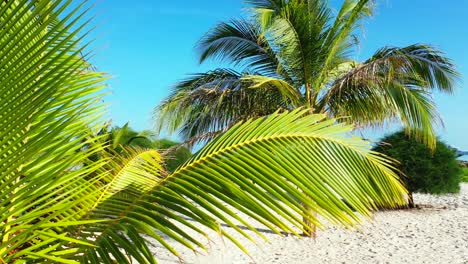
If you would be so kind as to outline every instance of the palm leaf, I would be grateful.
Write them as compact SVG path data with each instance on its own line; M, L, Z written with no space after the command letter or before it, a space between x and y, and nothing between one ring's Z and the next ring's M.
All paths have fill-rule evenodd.
M332 223L342 226L350 227L362 221L360 216L369 217L372 211L379 206L398 206L406 204L406 192L388 161L370 151L370 144L358 138L347 138L342 135L352 130L350 126L336 124L336 120L324 120L324 115L304 115L310 110L301 110L288 113L277 114L237 124L224 134L218 136L184 165L170 175L153 182L153 187L145 190L132 185L111 196L97 207L96 214L113 220L92 226L84 231L90 243L96 243L99 247L80 246L85 254L81 260L90 263L101 262L108 263L112 259L119 259L119 263L130 263L119 250L119 248L142 263L154 263L154 259L150 252L144 235L150 236L177 255L167 238L193 249L205 247L193 237L193 232L206 236L202 226L224 235L243 249L242 245L226 230L220 226L219 222L225 223L237 232L250 239L254 239L237 226L237 222L261 236L260 232L235 213L234 209L243 212L275 232L283 231L295 234L304 229L302 216L321 227L321 221L310 211L304 209L304 204ZM131 181L131 173L147 175L146 160L137 155L132 156L132 165L121 166L122 173L130 173L127 178ZM148 156L157 158L159 154L154 153ZM357 212L350 210L351 205Z
M326 76L331 71L338 65L343 62L343 58L349 48L355 44L353 41L352 34L357 28L360 22L365 18L372 15L373 2L368 0L346 0L343 4L333 24L327 32L323 40L323 44L322 49L319 53L324 55L320 61L321 63L321 70L313 82L313 87L317 87L315 92L316 96L320 90L324 88L327 79Z
M370 59L363 64L357 66L334 81L326 96L322 97L321 107L328 107L327 111L335 115L341 116L345 115L350 116L350 121L359 123L363 125L380 125L387 121L396 121L404 124L408 132L431 147L434 147L436 138L435 131L438 126L442 125L442 121L436 109L430 93L434 90L450 93L452 92L458 75L450 61L439 52L426 45L414 45L402 48L385 48L379 51Z
M244 77L243 76L243 80L248 81L251 85L250 89L262 88L271 89L278 91L286 105L290 105L293 107L299 107L303 104L302 100L302 96L299 90L292 86L287 82L281 79L269 77L258 75L248 75Z
M244 74L229 70L220 69L204 74L200 74L179 83L175 88L172 95L155 109L156 126L158 131L164 130L169 133L178 131L184 140L205 134L210 135L217 131L224 131L238 121L269 114L288 105L286 100L299 100L296 92L288 86L286 90L282 87L267 85L252 89L255 84L252 80L248 78L249 74Z
M78 35L86 24L78 23L86 12L80 3L72 8L70 2L56 1L35 1L4 1L0 8L0 22L2 26L0 42L0 63L2 70L0 74L0 113L2 120L0 127L0 260L7 264L19 259L24 259L31 262L47 259L54 261L66 261L61 257L50 252L64 250L66 246L76 242L66 231L69 227L93 223L97 220L81 220L88 210L82 205L94 200L98 189L91 181L86 181L83 176L91 173L104 164L104 160L87 167L83 165L92 153L100 150L101 145L95 145L86 152L80 152L81 147L88 142L82 132L87 128L96 126L102 115L103 106L97 103L103 97L99 91L104 87L100 84L105 78L104 74L88 71L87 55L82 55L85 47L77 45L87 33Z
M200 64L210 58L231 63L236 67L240 66L250 71L259 72L266 75L275 76L278 74L284 78L289 79L287 73L282 70L282 65L267 39L261 31L261 27L254 22L243 19L232 20L228 23L220 23L210 30L198 43L197 48L200 54Z

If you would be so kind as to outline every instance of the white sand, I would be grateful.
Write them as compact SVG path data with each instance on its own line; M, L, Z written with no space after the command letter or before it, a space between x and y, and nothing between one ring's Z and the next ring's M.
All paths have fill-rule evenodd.
M297 238L290 236L280 236L266 231L262 231L270 242L265 242L259 238L257 246L239 235L235 235L245 246L250 253L250 257L241 252L237 247L225 238L220 238L216 233L210 233L212 241L204 243L209 246L209 251L196 254L180 245L173 245L181 253L182 263L301 263L448 263L452 264L463 263L468 263L468 184L464 183L460 194L456 195L437 196L418 194L414 196L416 204L421 205L420 209L379 212L375 216L373 221L367 222L362 226L360 231L350 231L333 227L323 230L319 230L317 239L303 238ZM160 246L156 246L151 248L160 263L179 263L178 259Z

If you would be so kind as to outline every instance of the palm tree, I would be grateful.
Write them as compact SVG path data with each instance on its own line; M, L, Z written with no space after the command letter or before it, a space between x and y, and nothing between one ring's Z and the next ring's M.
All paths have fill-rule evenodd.
M89 137L94 139L102 144L107 145L106 150L119 153L123 151L125 147L152 148L154 144L154 133L148 130L144 130L139 132L131 128L128 122L121 127L117 126L112 127L111 124L107 124L102 127L97 133L89 132Z
M99 144L103 145L105 151L101 152L95 153L90 157L90 162L94 162L109 155L122 154L130 147L142 149L157 149L163 154L165 161L165 169L170 173L176 170L181 165L187 161L192 155L189 149L180 143L166 139L156 139L154 133L148 130L139 131L139 132L131 128L127 122L123 127L116 126L112 128L110 124L104 125L96 134L88 130L88 137L82 142L94 142L88 144ZM88 151L89 147L87 144L81 151Z
M166 139L156 139L154 133L148 130L145 130L138 132L129 127L127 122L123 127L114 127L109 131L105 132L108 133L107 144L110 144L112 151L120 153L129 147L148 149L158 149L164 157L164 167L167 172L172 173L192 156L192 154L188 148L177 142Z
M33 0L13 0L0 3L0 195L0 263L130 263L134 259L141 263L156 263L145 236L150 236L177 255L171 244L171 240L193 249L205 246L184 229L206 236L201 226L216 231L241 246L219 223L226 223L232 230L250 238L237 224L239 222L259 235L257 230L232 211L238 209L277 233L283 231L297 234L297 230L308 231L302 224L301 216L319 226L320 220L302 206L310 206L329 222L348 227L360 222L379 206L398 206L406 203L407 194L386 158L370 150L369 143L359 138L349 138L344 135L353 129L321 114L306 115L308 109L282 112L238 123L216 138L170 175L163 173L161 154L153 149L126 148L119 154L88 162L92 154L105 151L106 145L88 137L86 131L100 131L105 108L102 102L105 74L94 71L87 61L90 54L84 51L88 43L80 44L88 33L81 33L88 23L81 22L87 11L84 2ZM342 198L357 211L352 211Z
M359 42L358 29L366 18L373 14L374 0L346 0L337 13L324 0L247 0L251 16L220 23L206 33L197 46L200 63L211 59L231 65L232 69L221 68L205 73L196 74L177 84L171 95L154 110L159 129L172 133L178 131L186 141L206 141L241 120L270 114L279 109L290 110L300 106L310 108L312 113L324 113L332 117L348 117L341 120L359 127L380 126L388 122L398 122L406 126L406 131L431 147L436 146L435 128L442 123L430 94L435 90L445 93L452 93L458 75L451 61L441 52L428 45L416 44L405 47L385 47L379 50L370 58L361 62L352 59Z
M145 148L151 148L153 145L153 140L154 135L151 131L147 130L140 131L140 132L136 131L130 127L127 122L124 126L120 127L114 127L108 132L110 137L109 140L115 146L121 145L122 146L131 146Z

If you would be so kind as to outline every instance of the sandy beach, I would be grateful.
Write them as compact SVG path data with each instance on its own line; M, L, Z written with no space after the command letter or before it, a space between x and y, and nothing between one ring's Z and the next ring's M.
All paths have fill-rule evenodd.
M268 243L257 237L259 243L253 244L239 235L235 235L244 245L249 252L250 256L245 254L229 241L212 232L210 242L203 238L209 250L197 254L175 243L175 248L180 252L183 263L308 263L448 263L452 264L463 263L468 263L468 184L463 183L459 194L453 195L436 196L424 194L414 194L415 202L421 208L410 210L387 211L376 213L373 220L365 222L356 232L340 228L330 227L324 230L319 230L316 240L308 238L298 238L291 236L280 236L258 227L269 241ZM160 263L179 263L179 259L160 246L156 245L151 248Z

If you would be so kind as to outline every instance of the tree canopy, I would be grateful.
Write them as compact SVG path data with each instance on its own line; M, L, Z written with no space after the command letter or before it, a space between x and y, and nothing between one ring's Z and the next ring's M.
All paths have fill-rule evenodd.
M179 133L184 140L206 142L239 121L270 114L278 110L291 110L297 107L311 108L311 113L324 113L331 117L347 117L339 120L361 127L380 126L387 122L400 123L406 128L406 132L433 148L436 141L435 130L443 124L437 111L432 95L434 91L451 94L455 88L458 75L452 62L444 53L429 45L419 43L403 47L384 47L376 51L369 59L362 61L354 60L360 37L359 30L365 20L374 14L375 2L370 0L345 0L336 13L327 1L277 0L247 0L249 16L242 18L236 18L220 23L208 31L200 40L196 46L200 63L210 60L230 65L232 68L220 68L204 73L194 74L175 85L171 95L155 108L155 118L160 130Z

